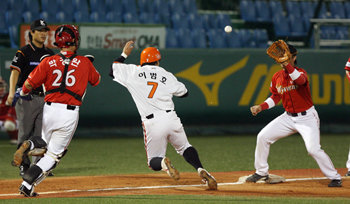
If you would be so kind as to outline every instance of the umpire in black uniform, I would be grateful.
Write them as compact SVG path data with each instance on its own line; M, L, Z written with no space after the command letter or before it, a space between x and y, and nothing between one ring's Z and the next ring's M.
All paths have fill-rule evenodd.
M9 83L9 94L6 104L12 104L17 84L17 88L22 87L24 82L35 67L39 64L41 60L47 56L55 55L53 51L45 47L44 44L48 36L49 29L46 22L42 19L38 19L31 23L29 35L30 43L21 48L17 51L10 67L11 73ZM16 104L16 111L18 122L18 147L20 147L23 142L33 136L41 136L43 107L44 105L44 95L43 88L39 87L30 93L33 97L33 100L27 101L19 98ZM20 167L21 175L29 168L31 162L27 155L23 160L23 161Z

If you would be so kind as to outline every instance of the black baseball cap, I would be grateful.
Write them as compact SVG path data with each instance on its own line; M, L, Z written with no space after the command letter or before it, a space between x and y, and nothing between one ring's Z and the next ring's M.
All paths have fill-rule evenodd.
M47 23L42 19L38 19L34 21L31 24L30 29L33 30L40 30L44 29L48 31L51 29L48 26L47 28Z

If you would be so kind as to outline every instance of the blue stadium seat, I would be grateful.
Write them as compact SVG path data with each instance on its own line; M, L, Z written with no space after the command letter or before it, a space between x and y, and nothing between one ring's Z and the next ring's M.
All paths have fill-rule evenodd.
M270 12L272 16L270 17L274 18L275 15L281 15L283 11L283 9L281 1L271 0L269 2L269 4ZM281 12L278 12L279 11Z
M139 21L137 15L136 15L132 13L128 12L129 13L125 13L123 16L123 22L126 23L139 23Z
M243 47L241 43L240 34L239 35L239 30L235 29L233 30L231 31L233 32L227 33L225 34L227 43L228 43L228 47L231 48L238 48Z
M122 23L122 17L121 13L117 13L110 11L112 12L108 12L106 15L106 21L112 23Z
M39 1L37 0L24 0L23 3L23 12L24 12L28 11L32 13L32 15L38 15L40 11Z
M187 29L189 28L187 20L188 19L184 18L186 17L180 14L176 13L175 14L171 16L171 18L172 28L177 30L178 29Z
M41 3L42 13L45 12L47 12L48 18L51 19L55 18L57 11L58 13L59 6L56 0L41 0ZM48 21L49 23L49 20L45 20ZM44 15L46 15L45 13Z
M106 17L105 13L100 13L96 11L94 13L93 11L90 15L90 22L106 22Z
M256 39L256 47L259 48L266 48L268 47L268 43L267 45L269 39L268 36L266 29L255 29L254 31L254 35L255 35L254 39Z
M129 13L135 16L135 17L130 18L128 17L125 18L130 19L131 19L133 22L136 17L137 19L137 6L135 0L122 0L123 13L124 11L123 16L124 16Z
M89 14L85 12L80 11L76 11L74 14L74 21L77 23L89 22L90 21Z
M62 17L65 21L63 22L73 22L74 18L74 13L75 9L72 0L56 0L57 2L58 10L57 8L56 18L58 21L57 17L62 14L60 14L58 15L59 12L63 12L65 16L63 17L61 16L61 21L62 19Z
M101 16L106 14L105 1L106 0L89 0L90 4L91 16L93 12L95 12L99 15L96 15L100 17L98 18L101 19ZM103 22L101 21L96 21L99 22ZM105 19L105 17L102 18ZM93 15L95 15L94 13Z
M19 40L18 31L18 27L17 25L13 25L8 28L9 32L11 47L12 48L18 48L19 42L18 44Z
M122 16L123 12L123 9L121 0L105 0L105 5L107 14L108 12L112 12L114 13L118 16Z
M55 23L56 21L56 16L52 14L45 11L44 11L40 13L40 18L44 19L46 22Z
M249 48L254 48L256 47L256 43L254 33L254 31L250 29L241 29L239 30L239 34L241 41L241 43L242 47Z
M301 6L299 2L297 1L286 1L286 8L288 13L288 17L290 15L292 15L296 17L300 17L302 16L301 13Z
M138 5L138 8L140 13L152 13L154 12L153 1L147 0L139 0L137 1Z
M27 11L22 14L23 20L24 23L28 23L29 24L33 21L40 18L40 17L39 13L33 13L29 11Z
M337 31L335 26L322 26L320 27L321 33L321 38L324 39L336 39Z
M212 29L208 31L207 32L207 33L209 45L210 48L226 48L227 46L225 35L226 33L221 29Z
M0 14L3 15L4 18L4 16L3 13L4 15L7 10L8 3L7 2L7 1L0 1Z
M302 17L300 16L289 15L288 21L289 19L289 25L290 35L293 36L302 36L306 35L306 31L304 27Z
M243 20L252 22L256 21L257 16L256 13L255 9L252 9L252 5L254 5L254 2L250 0L241 0L240 3L240 8L241 16Z
M338 18L342 19L347 17L346 16L344 6L342 2L330 2L329 6L331 14L332 17L334 18Z
M191 31L188 29L178 29L177 31L176 29L176 34L178 45L178 47L183 48L192 48L194 47L193 42L191 36Z
M188 14L191 13L196 14L197 12L197 8L196 1L194 0L184 0L183 3L183 11Z
M269 7L269 3L268 5L267 1L255 1L255 7L257 16L257 20L260 21L267 22L272 22L271 15Z
M336 26L337 32L337 39L341 39L345 40L349 39L349 31L348 29L350 28L342 26L338 26L337 28Z
M170 15L178 14L182 14L184 13L182 5L182 3L181 3L177 0L168 0L168 6L170 13Z
M5 15L0 15L0 34L8 34L8 28L6 24Z
M22 18L17 15L19 14L15 11L14 11L10 10L12 11L7 11L5 14L5 18L7 27L14 26L18 26L21 22L22 24Z
M153 13L149 13L144 12L140 13L139 18L140 23L147 24L154 24L155 22L154 16Z
M191 35L193 43L193 47L196 48L206 48L207 46L206 34L204 29L193 29L191 33Z
M213 14L202 14L202 16L203 26L207 33L210 29L216 29L218 28L217 19L215 15Z
M315 10L316 4L315 2L307 1L301 1L300 4L301 10L303 14L303 19L305 16L308 17L309 19L312 18L313 18Z
M290 31L287 18L283 15L282 14L278 15L275 15L274 19L273 17L273 22L275 34L277 36L288 36L290 35Z
M195 29L203 29L203 25L202 16L199 15L194 13L189 13L187 16L188 24L189 28L194 30Z
M325 19L330 17L327 12L328 12L326 6L325 2L323 2L321 6L320 13L319 11L318 18L322 18Z
M24 5L23 0L7 0L7 11L12 11L13 13L17 13L19 17L21 15L24 9ZM1 0L4 1L6 0Z
M311 24L310 19L309 17L305 15L306 16L302 16L302 20L304 25L304 30L307 32L309 29Z
M177 37L175 31L175 30L167 28L166 31L166 48L177 48L178 46Z
M222 29L226 26L229 25L231 25L231 20L228 14L224 14L221 13L217 14L216 19L217 17L217 26L218 24L217 28Z
M347 12L344 12L348 15L345 17L350 18L350 2L345 2L344 5L345 11Z

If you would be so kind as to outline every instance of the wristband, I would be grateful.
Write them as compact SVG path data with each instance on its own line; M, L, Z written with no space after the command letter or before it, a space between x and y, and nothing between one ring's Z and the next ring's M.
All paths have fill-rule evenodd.
M122 57L127 58L129 56L127 55L123 52L121 55Z

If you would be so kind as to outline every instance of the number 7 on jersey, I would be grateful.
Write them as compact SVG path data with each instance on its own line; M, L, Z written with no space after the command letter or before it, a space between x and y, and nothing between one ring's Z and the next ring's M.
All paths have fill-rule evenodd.
M158 83L156 82L152 82L148 81L147 84L148 85L152 86L152 88L148 96L148 98L153 98L155 92L158 86Z

